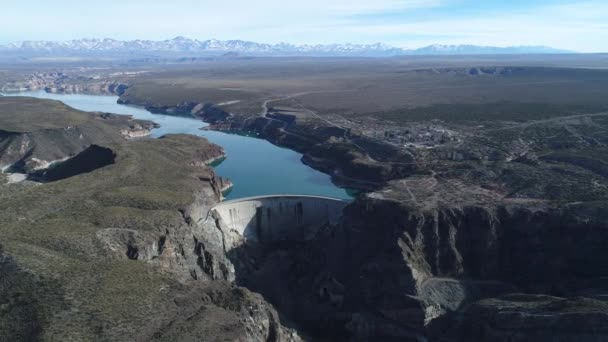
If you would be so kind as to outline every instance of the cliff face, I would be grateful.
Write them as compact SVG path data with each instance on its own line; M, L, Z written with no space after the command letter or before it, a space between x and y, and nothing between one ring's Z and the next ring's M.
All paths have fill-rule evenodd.
M3 109L0 113L0 168L14 172L29 173L49 167L52 163L65 160L79 153L92 144L103 145L122 142L129 137L148 135L154 124L148 121L134 120L129 117L109 114L95 114L80 112L72 109L57 101L39 101L22 97L1 97L0 104Z
M197 117L208 123L214 123L223 121L230 117L230 114L211 104L207 103L201 103L188 101L179 103L174 105L162 104L153 104L143 101L137 100L133 100L125 96L121 96L118 101L119 104L144 106L143 107L151 113L173 115L185 115Z
M253 132L276 144L289 147L304 154L304 162L333 176L334 180L354 187L376 191L358 199L346 209L343 222L320 231L313 240L255 244L218 225L214 239L223 243L235 282L264 295L286 318L316 338L378 340L530 340L573 339L600 340L606 337L603 327L606 312L600 299L608 290L604 280L608 275L608 260L602 251L608 239L606 227L608 205L593 193L587 197L601 200L596 202L568 202L577 193L568 181L561 190L552 180L562 179L566 166L541 162L527 149L513 148L510 154L496 147L449 146L416 152L417 156L353 135L345 130L313 122L300 122L295 116L271 114L261 117L230 117L215 121L211 129ZM181 111L191 113L196 104L183 104ZM576 177L586 178L595 176L577 171ZM556 321L563 326L563 330L551 330ZM214 236L210 227L206 236ZM542 158L553 161L551 154Z
M608 259L602 251L608 240L606 203L558 205L540 201L506 199L488 190L463 184L455 180L418 177L390 183L388 188L359 198L346 208L341 224L320 230L313 239L260 244L245 241L232 248L229 256L235 267L236 282L264 295L284 315L314 337L338 340L471 340L529 340L535 336L542 340L577 337L592 341L607 337L602 327L608 317L599 298L607 292ZM552 331L551 325L564 321L564 331ZM538 293L553 297L541 301L533 295ZM523 326L534 333L521 332ZM514 293L529 293L519 297ZM531 315L529 320L520 315ZM585 320L585 324L574 323Z
M72 156L102 137L112 154L112 162L90 173L72 172L79 163L79 155L52 172L61 175L53 181L16 196L0 193L1 235L6 246L0 269L14 286L0 287L0 298L28 298L10 301L0 317L0 326L16 338L38 336L51 340L72 337L118 339L130 333L140 340L201 338L220 334L232 340L287 340L299 338L285 323L289 323L321 340L433 340L446 341L605 340L608 257L604 251L607 240L608 207L601 178L603 154L585 156L582 149L537 157L526 149L513 155L488 147L470 150L468 146L437 148L412 156L326 125L302 124L289 116L273 114L241 120L211 106L189 101L171 105L147 105L152 111L199 116L221 128L255 132L270 141L302 152L306 163L333 175L334 179L377 191L360 197L346 209L341 223L321 227L312 238L256 243L223 225L208 210L218 202L227 183L206 166L222 155L220 148L188 136L172 136L150 141L125 141L134 123L96 126L97 121L115 122L112 116L87 117L60 116L53 120L25 120L27 127L10 116L1 117L6 131L0 156L26 171L48 166L53 157ZM37 326L28 327L26 317L34 317ZM425 155L427 165L416 164ZM13 325L10 317L24 321Z
M370 198L356 202L347 209L345 225L355 230L366 229L372 234L380 234L378 247L391 239L398 243L399 249L406 257L406 261L421 277L415 280L418 285L425 276L460 277L485 280L490 279L511 282L526 290L557 294L576 295L574 289L558 288L554 284L565 284L581 278L606 276L608 260L600 251L608 236L605 224L607 219L605 203L568 205L556 208L540 203L500 203L493 207L475 205L439 207L428 211L421 211L389 200ZM373 229L374 225L383 227ZM391 237L385 234L396 234Z
M351 188L365 190L375 190L381 188L387 181L408 176L416 172L417 168L413 155L405 151L398 150L387 144L381 144L382 152L375 155L367 145L376 143L363 137L351 136L343 129L316 122L301 122L291 117L284 117L267 113L267 117L234 117L226 121L219 121L211 125L211 129L236 131L252 133L277 145L287 147L303 154L302 162L314 168L330 175L335 183Z
M87 173L83 173L33 187L30 191L13 191L11 196L3 196L5 186L0 187L2 222L0 226L4 254L0 258L0 275L4 281L0 288L1 298L14 298L0 309L0 330L3 336L15 341L32 339L49 340L77 337L84 340L116 340L127 336L134 341L204 339L208 336L221 336L233 340L264 341L297 340L297 335L282 325L274 308L258 295L229 283L234 277L232 262L225 256L221 238L217 238L217 228L201 225L208 210L220 201L220 181L205 161L218 157L219 148L196 137L178 135L152 140L139 140L113 145L114 163ZM20 185L5 185L12 188Z
M222 240L214 226L203 224L209 209L220 201L223 182L207 164L223 155L222 148L197 137L184 135L171 135L158 139L127 140L120 136L120 127L98 123L94 120L107 120L69 109L64 114L76 121L84 134L104 126L117 141L105 141L104 146L93 145L71 159L49 170L45 182L36 186L25 184L0 184L0 337L13 341L78 339L83 340L114 340L127 339L136 341L205 339L211 336L222 336L229 340L272 341L299 340L298 335L282 325L276 311L260 296L231 284L234 274L232 263L225 254ZM19 122L3 119L1 124L26 132L34 126L46 123L43 112L32 112L26 115L40 120ZM20 107L23 111L56 105L54 101L29 100ZM90 166L89 158L99 161L108 155L112 161L92 170L82 170L82 166ZM48 147L63 141L50 139ZM82 137L83 145L95 137ZM60 116L53 124L62 123Z
M29 91L42 90L51 93L78 94L109 95L122 95L128 87L128 85L118 80L105 79L98 79L94 77L75 76L66 74L62 72L36 72L29 75L25 75L21 79L3 84L0 88L1 92Z
M366 137L352 136L344 129L326 124L320 121L300 120L291 114L271 113L261 116L251 113L247 116L231 114L217 105L205 102L185 101L174 103L169 100L159 102L137 93L137 83L122 94L118 102L122 104L131 104L145 107L149 112L173 115L186 115L196 117L211 124L208 129L252 133L275 144L292 149L303 154L302 161L312 167L331 175L334 182L348 187L365 190L378 189L388 180L397 179L414 173L417 169L413 154L388 144L380 143Z
M603 341L607 339L608 307L605 301L586 297L564 298L544 295L512 294L497 298L485 299L470 305L460 317L443 320L434 326L435 333L431 340L452 341L553 341L558 339L562 341ZM451 332L451 336L439 333L446 330ZM441 325L447 322L452 325Z
M604 280L608 274L608 259L602 251L608 241L607 216L608 203L566 205L557 207L540 202L496 201L476 189L460 192L461 200L451 200L441 185L434 188L445 198L431 203L415 180L409 187L417 202L397 200L388 194L373 194L357 201L346 210L343 230L338 230L328 249L328 271L343 287L344 305L371 317L363 326L366 336L380 338L389 331L408 325L416 334L456 339L493 340L498 336L507 341L510 336L519 336L519 340L528 340L536 335L518 332L522 325L539 331L539 337L550 339L557 336L593 340L607 337L604 332L586 335L590 325L600 328L607 317L606 311L598 311L595 297L608 291ZM529 298L530 307L539 306L535 309L517 309L527 307L524 300L519 303L508 298L468 306L482 298L491 298L514 292L539 293L568 298L583 296L590 298L577 307L575 321L570 321L562 315L567 310L545 302L545 308ZM558 320L568 321L568 333L551 332L551 326ZM540 318L522 319L517 314L509 315L509 308L524 315L527 310L532 310ZM597 316L601 316L581 326L572 323ZM458 323L463 321L468 330L459 330ZM492 326L487 330L470 330L485 325ZM412 318L412 312L417 312L418 321ZM552 319L540 317L543 312ZM552 301L557 303L563 299L556 298ZM445 330L446 320L451 322Z

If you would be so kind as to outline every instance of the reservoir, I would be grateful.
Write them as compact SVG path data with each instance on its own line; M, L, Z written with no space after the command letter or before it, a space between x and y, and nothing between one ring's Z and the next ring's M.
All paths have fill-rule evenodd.
M227 200L253 196L281 194L296 194L313 195L347 199L351 198L347 191L334 185L331 181L329 176L313 169L300 162L301 154L272 144L262 139L220 132L199 130L208 124L196 119L185 117L153 114L143 108L121 105L116 102L119 97L111 96L77 95L49 94L44 91L21 92L17 95L58 100L74 108L85 111L92 111L131 115L135 118L156 122L160 127L152 131L153 138L172 133L183 133L201 136L206 138L210 141L223 147L228 158L215 168L216 172L221 176L230 178L235 186L226 196Z

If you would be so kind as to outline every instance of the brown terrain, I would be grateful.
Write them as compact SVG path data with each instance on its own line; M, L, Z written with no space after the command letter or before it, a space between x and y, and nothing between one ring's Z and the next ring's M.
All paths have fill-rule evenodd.
M301 152L305 163L331 175L336 183L363 192L345 209L340 223L319 231L310 238L260 243L250 241L208 218L209 209L221 200L221 181L205 163L223 154L219 147L189 136L134 140L120 131L151 126L112 115L74 112L54 102L0 98L0 161L29 175L28 182L4 185L1 190L2 235L1 282L0 331L13 339L114 339L130 335L134 340L217 340L558 341L600 341L608 339L608 254L604 253L608 238L608 74L605 55L574 57L406 57L375 59L248 58L216 59L185 65L131 63L107 69L79 68L73 65L42 65L8 69L0 73L0 88L115 94L121 103L140 105L159 113L196 116L212 124L209 129L255 133L272 142ZM51 112L48 108L64 113L48 127L38 127L36 116ZM73 127L81 134L75 138L66 127ZM86 168L94 159L106 162ZM49 161L66 159L52 168Z

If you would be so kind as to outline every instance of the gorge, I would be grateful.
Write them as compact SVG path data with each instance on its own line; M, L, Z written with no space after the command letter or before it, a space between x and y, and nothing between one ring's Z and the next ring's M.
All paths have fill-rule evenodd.
M88 111L122 114L130 115L137 119L153 121L160 126L151 131L153 137L159 137L168 134L183 133L204 136L226 149L227 158L216 167L217 173L233 181L234 187L227 195L228 199L251 196L279 194L295 194L318 195L347 199L351 197L346 190L341 189L332 184L330 177L308 167L300 162L300 155L287 149L278 147L260 139L246 136L199 129L207 124L199 120L183 116L153 114L142 108L117 104L115 96L104 96L77 94L54 94L40 91L13 93L16 95L59 100L77 109Z
M131 119L109 114L76 112L53 101L20 97L20 106L10 105L16 97L0 97L5 161L31 174L42 170L46 181L0 184L1 243L0 270L7 282L0 284L0 298L10 298L0 306L0 328L9 326L12 336L26 336L29 330L45 339L119 339L130 333L137 340L189 340L221 335L226 340L277 341L321 340L344 341L597 341L608 339L608 290L606 162L608 115L600 104L584 106L508 103L450 104L374 114L362 119L359 113L335 112L337 98L366 106L375 96L352 96L351 90L366 94L376 81L357 89L331 90L327 101L291 90L263 98L282 98L269 107L262 97L250 99L250 107L238 107L232 79L220 88L202 87L199 82L218 82L215 65L209 77L197 77L178 85L168 76L142 80L126 90L121 102L144 105L167 116L116 104L116 97L30 93L38 97L63 99L75 108L135 115ZM470 74L475 67L391 72L391 80L430 78L438 90L446 82L466 82L484 88L536 73L553 80L555 70L528 68L484 68L486 75ZM304 162L335 176L365 179L374 184L354 199L299 161L304 154ZM230 121L213 110L204 112L207 95L236 110ZM209 130L225 128L254 135L300 151L302 155L255 138ZM211 127L183 115L191 111L213 115ZM574 70L576 77L592 77L591 85L603 84L598 73ZM221 177L230 177L236 186L223 202L222 191L227 184ZM408 87L392 99L398 101L418 87ZM28 329L28 317L39 317L36 329ZM80 166L92 158L101 161L90 169ZM226 160L213 169L209 164L226 156ZM265 115L258 114L259 102L265 103ZM148 130L154 139L141 138Z

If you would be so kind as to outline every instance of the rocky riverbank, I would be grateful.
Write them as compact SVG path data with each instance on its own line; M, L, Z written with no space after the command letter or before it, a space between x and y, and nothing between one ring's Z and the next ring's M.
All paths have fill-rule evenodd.
M141 99L128 91L130 85L121 80L112 80L105 77L97 78L75 76L70 73L54 72L42 73L38 72L27 76L22 80L6 83L0 89L7 92L12 91L44 90L50 92L71 94L76 93L99 95L118 95L120 104L140 106L153 113L172 115L184 115L196 117L210 124L208 129L253 134L280 146L287 147L303 154L302 162L331 176L335 184L351 189L367 191L381 188L386 181L411 174L416 170L415 162L410 154L395 150L391 159L399 162L395 163L377 161L361 148L361 144L353 144L351 138L345 130L324 125L310 125L296 120L288 115L274 115L270 114L265 117L232 115L220 106L210 103L187 101L173 104L169 103L156 103L152 100ZM148 134L141 130L127 130L123 133L131 137L139 137ZM376 143L363 137L354 139L374 144ZM391 150L391 146L385 145L386 151Z
M230 114L210 104L191 102L185 102L173 105L160 105L150 104L146 102L132 101L121 97L118 101L119 104L130 105L135 105L143 107L152 113L158 114L175 115L187 115L197 117L208 123L216 123L227 119L230 115Z
M360 197L347 207L341 224L318 233L312 240L283 241L264 245L245 243L233 248L231 261L235 264L236 282L262 294L287 318L316 339L346 340L519 341L560 339L598 341L607 337L604 325L608 316L604 299L608 262L601 252L608 239L605 227L608 209L605 203L558 206L542 201L504 200L491 191L463 184L453 179L421 177L392 184L384 190ZM555 321L561 322L559 329L553 330Z
M148 135L154 126L153 122L132 119L128 116L110 114L88 113L77 111L57 101L41 101L23 97L10 97L6 96L1 98L1 103L4 109L0 114L0 120L2 124L0 131L0 167L10 172L29 173L48 168L51 164L65 160L76 155L93 144L103 145L109 143L118 143L128 138L139 137ZM30 109L17 114L9 109L26 108Z
M115 125L109 136L117 139L86 149L49 174L47 184L15 194L16 184L5 185L0 210L7 223L0 228L8 277L28 300L11 302L0 327L8 326L13 336L29 336L25 318L14 321L9 317L40 317L36 333L47 339L69 336L115 339L127 332L142 340L185 339L220 334L230 339L278 341L299 339L302 335L314 340L467 341L599 341L607 339L608 259L603 247L608 243L608 195L605 168L606 138L598 127L607 123L603 113L520 123L498 123L490 129L460 124L459 140L425 149L400 149L321 122L285 116L238 116L195 102L161 105L129 98L128 103L147 106L167 114L197 116L212 123L211 129L248 132L303 153L305 162L342 181L368 191L348 206L338 224L321 227L314 236L259 243L225 227L209 213L230 183L216 176L208 165L222 156L221 148L190 136L170 136L160 139L125 139ZM92 155L110 160L92 171L79 168ZM58 133L53 143L35 146L61 146L71 138ZM28 154L14 154L24 145L14 144L3 153L27 159ZM0 288L6 298L13 298L13 287ZM45 281L31 285L30 273ZM57 124L57 132L69 125ZM261 209L256 215L271 215Z
M187 115L197 117L211 125L204 129L245 134L251 134L277 145L289 148L303 154L302 162L318 170L330 175L335 184L347 188L366 191L378 189L387 181L414 173L416 169L416 164L411 154L396 150L388 145L384 146L391 156L388 162L379 162L370 157L366 151L352 143L353 138L364 143L373 144L377 143L363 137L350 137L345 130L324 125L318 126L311 126L289 118L278 119L266 117L251 117L237 116L229 113L214 105L191 102L185 102L173 105L156 105L129 97L121 97L118 102L122 104L129 104L141 106L154 113L173 115ZM399 161L394 163L390 160Z
M232 253L237 283L262 294L289 320L295 322L301 330L319 339L392 340L486 341L573 340L599 341L608 337L603 327L608 317L605 301L608 260L602 256L602 246L608 242L606 193L584 182L584 177L594 177L601 164L584 163L558 191L552 187L552 180L562 179L562 171L579 165L558 165L539 161L529 147L516 158L499 146L482 145L472 139L419 152L414 156L389 148L379 148L361 138L325 125L311 126L281 119L254 117L246 118L235 117L212 125L211 129L248 132L303 153L305 162L340 179L349 179L348 185L374 191L359 198L346 209L343 222L310 242L294 241L259 247L245 244ZM594 201L570 202L581 192L571 187L576 184L589 190L583 198ZM537 180L536 186L522 186L522 177ZM375 157L373 150L381 150L385 154ZM560 329L552 329L554 322L560 322Z
M50 93L75 94L104 95L122 95L129 85L121 81L91 76L75 76L70 73L58 72L36 72L23 76L21 79L10 81L0 85L0 92L6 93L28 91L43 90Z
M125 139L120 133L121 127L109 119L63 107L55 101L2 97L3 101L27 101L14 108L28 117L15 116L6 105L1 105L0 130L28 135L43 125L59 125L55 135L50 126L47 144L29 145L21 159L44 153L62 155L76 154L45 174L45 182L33 187L19 184L0 184L0 278L0 297L4 298L0 312L0 335L12 341L72 339L85 340L117 340L129 335L132 340L187 340L218 336L233 340L270 341L298 340L298 334L283 326L274 308L260 296L229 282L235 276L221 244L214 240L215 233L200 225L210 208L221 200L221 191L228 183L217 176L207 162L222 157L223 149L200 138L184 135L171 135L156 139ZM79 130L73 142L68 135L59 134L64 129L64 120ZM0 152L5 161L16 159L13 146ZM52 122L43 119L49 112L56 116ZM91 144L87 147L74 144L81 140ZM105 139L93 133L100 131L108 134ZM92 162L107 160L95 167ZM10 137L1 137L4 144Z

